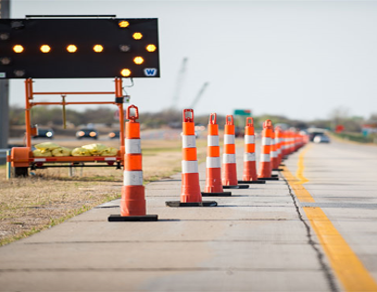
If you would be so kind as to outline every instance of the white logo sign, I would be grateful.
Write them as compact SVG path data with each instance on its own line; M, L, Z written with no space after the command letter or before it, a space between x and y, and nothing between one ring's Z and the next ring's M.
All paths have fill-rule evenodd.
M149 77L152 77L157 75L157 69L155 68L145 68L144 70L144 74Z

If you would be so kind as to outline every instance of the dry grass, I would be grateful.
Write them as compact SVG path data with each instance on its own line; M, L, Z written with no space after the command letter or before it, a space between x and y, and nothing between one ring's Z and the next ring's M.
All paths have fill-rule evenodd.
M57 224L88 210L100 204L120 197L123 178L123 172L114 168L76 168L74 176L70 176L67 168L52 168L33 171L34 175L24 178L14 178L7 181L5 177L5 166L0 166L0 246L30 235ZM181 140L143 140L142 144L144 181L148 182L169 176L180 171L181 155ZM197 140L198 160L202 162L205 158L206 144L205 140ZM76 147L93 142L80 141L80 145L76 142L62 142L57 144L67 147ZM103 143L108 146L117 146L117 142L107 141Z

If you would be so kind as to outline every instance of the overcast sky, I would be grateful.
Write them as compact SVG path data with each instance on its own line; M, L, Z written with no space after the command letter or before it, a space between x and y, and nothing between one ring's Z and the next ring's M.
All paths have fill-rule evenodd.
M130 18L159 18L159 33L161 78L149 79L134 79L135 86L127 89L133 103L138 106L140 112L154 112L171 107L174 102L174 94L183 58L188 58L186 71L176 106L180 108L189 108L204 83L210 82L194 109L196 114L216 112L220 114L232 114L234 109L251 109L255 115L267 113L307 120L318 118L327 118L334 109L341 107L348 109L351 115L369 117L371 113L377 113L377 1L180 1L126 1L45 0L12 0L11 13L12 18L22 18L27 14L115 14L119 17ZM38 91L64 90L69 91L86 90L113 90L113 79L82 79L48 80L36 80L34 88ZM24 104L24 85L22 80L11 80L10 104ZM52 98L43 97L43 100L57 100ZM83 97L66 97L78 100Z

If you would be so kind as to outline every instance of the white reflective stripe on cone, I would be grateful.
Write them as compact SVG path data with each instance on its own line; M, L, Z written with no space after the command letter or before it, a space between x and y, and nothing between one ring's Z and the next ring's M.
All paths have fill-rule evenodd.
M244 139L245 144L255 144L255 136L253 135L246 135L245 134Z
M143 172L141 171L126 171L128 170L124 171L124 186L138 186L143 185Z
M140 139L125 139L125 150L126 154L140 154L141 152L141 146Z
M255 153L244 153L244 161L256 161L256 157Z
M278 157L277 152L278 151L271 151L270 156L271 158L275 158Z
M198 165L197 161L182 161L182 172L183 174L188 173L198 173Z
M270 155L268 154L261 154L260 158L260 162L270 162Z
M236 163L236 155L234 154L223 154L223 163Z
M282 154L281 153L281 149L278 149L277 152L278 155Z
M224 137L224 144L235 144L235 136L233 135L225 134Z
M217 135L208 135L207 138L207 142L208 146L219 146L219 136Z
M195 148L196 146L196 142L195 135L183 135L182 138L182 147L185 148Z
M262 140L262 145L271 145L271 138L267 137L263 137Z
M220 168L221 166L221 161L220 157L207 157L206 160L206 167L209 168Z

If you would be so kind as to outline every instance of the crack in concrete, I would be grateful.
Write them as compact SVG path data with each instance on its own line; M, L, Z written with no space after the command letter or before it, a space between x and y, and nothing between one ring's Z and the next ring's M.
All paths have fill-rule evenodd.
M308 243L312 248L316 254L320 265L321 269L323 272L328 283L329 287L332 292L339 292L339 289L336 283L335 278L332 272L330 267L326 264L324 260L325 256L322 252L318 247L317 245L319 245L313 240L313 236L312 234L310 225L305 221L301 212L300 213L300 208L297 201L295 196L288 182L285 177L281 175L287 186L294 205L299 219L304 225L307 233Z

